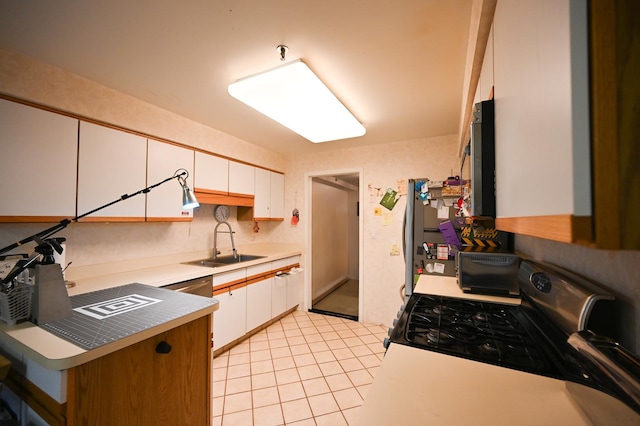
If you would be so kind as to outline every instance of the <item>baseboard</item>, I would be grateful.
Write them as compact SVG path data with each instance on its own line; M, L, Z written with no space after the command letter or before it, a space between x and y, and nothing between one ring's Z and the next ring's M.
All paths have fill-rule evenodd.
M323 299L328 295L350 279L347 275L336 280L331 284L330 284L317 296L312 299L312 306L314 305Z
M355 321L359 321L359 317L351 315L334 312L330 311L326 311L312 308L307 311L314 313L326 315L331 316L338 317Z

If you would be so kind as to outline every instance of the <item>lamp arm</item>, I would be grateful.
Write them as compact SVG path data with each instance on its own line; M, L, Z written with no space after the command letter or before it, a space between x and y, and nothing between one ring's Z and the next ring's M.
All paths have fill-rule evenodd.
M42 240L47 238L67 227L71 222L76 222L80 219L110 206L119 202L143 193L148 193L154 188L174 179L185 180L188 176L188 172L184 169L178 169L173 176L167 178L157 183L140 190L132 194L125 194L113 201L87 212L69 219L63 219L57 224L17 242L11 244L1 249L0 250L0 255L1 255L18 247L38 239Z

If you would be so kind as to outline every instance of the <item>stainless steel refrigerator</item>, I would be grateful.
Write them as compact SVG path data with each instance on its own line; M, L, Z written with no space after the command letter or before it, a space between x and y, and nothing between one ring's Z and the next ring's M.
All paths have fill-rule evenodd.
M444 203L440 188L429 188L430 199L423 200L420 191L416 189L416 183L420 186L422 182L429 182L425 179L408 179L406 213L405 211L403 244L405 260L405 292L408 297L411 293L419 275L435 275L456 276L455 250L450 250L446 259L438 255L438 245L442 249L444 245L450 246L439 226L448 221L451 225L448 230L452 228L458 237L461 229L465 219L456 216L455 197L448 197L455 204L449 208L445 218L446 210L441 210L441 218L438 217L438 208L433 206L439 198Z

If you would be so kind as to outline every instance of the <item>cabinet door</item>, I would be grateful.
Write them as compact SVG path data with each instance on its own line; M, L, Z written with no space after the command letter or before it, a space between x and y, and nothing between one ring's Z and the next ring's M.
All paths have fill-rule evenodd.
M167 178L173 176L178 169L186 169L190 175L187 181L189 187L193 190L193 179L194 151L189 149L149 139L148 144L147 184L151 185L161 182ZM177 180L173 180L155 188L147 194L147 220L152 221L175 220L190 220L194 214L192 209L182 210L182 190Z
M77 136L79 120L5 100L0 98L0 139L2 146L1 153L3 160L0 166L0 200L0 221L14 221L16 217L29 217L32 222L54 221L76 216Z
M114 129L85 122L80 122L78 165L78 213L81 214L118 199L124 194L132 194L146 187L146 166L147 144L146 138ZM143 221L145 217L145 195L139 195L110 206L83 219L84 221L107 220L126 220L135 219Z
M193 190L223 195L228 195L229 179L229 160L200 152L195 152L194 183L195 189Z
M497 3L493 26L494 50L496 172L497 227L502 230L538 236L568 242L590 237L591 200L587 23L586 3L567 0L502 0Z
M255 168L255 187L254 210L253 215L255 220L263 220L271 218L270 208L271 194L270 196L271 188L271 182L270 171L258 168Z
M220 293L214 292L214 298L218 299L219 303L219 308L215 313L213 342L214 340L214 351L233 341L243 336L246 332L246 286L242 284L227 288Z
M255 167L233 161L229 161L229 187L228 189L229 195L236 196L250 196L255 194L255 185L254 181L255 177L254 175Z
M82 365L68 371L67 425L210 425L211 413L211 373L210 316L205 316L188 323ZM163 341L171 346L170 353L157 353L156 348Z
M274 279L272 277L260 281L248 284L247 289L247 332L248 332L266 323L272 318L271 314L272 300L272 288Z
M276 275L273 280L272 285L272 293L271 314L273 318L281 314L287 310L287 293L288 275L284 274L282 275Z
M278 173L270 172L270 215L271 219L284 219L284 175Z
M287 284L287 304L286 308L290 309L300 304L300 297L303 281L304 280L302 271L297 269L292 269L288 277Z

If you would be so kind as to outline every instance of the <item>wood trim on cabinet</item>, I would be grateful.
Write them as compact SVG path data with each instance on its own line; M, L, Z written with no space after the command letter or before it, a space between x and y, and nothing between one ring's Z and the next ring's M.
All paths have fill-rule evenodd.
M472 3L471 21L467 51L467 58L466 63L471 65L466 67L464 76L462 113L459 128L458 155L462 155L463 150L469 140L471 118L475 92L478 84L495 12L497 0L477 0Z
M243 280L239 280L214 286L213 291L213 296L225 293L230 291L237 290L247 285L246 279L241 279Z
M246 195L238 196L240 195L222 195L203 192L196 190L195 195L199 202L203 204L227 205L249 207L253 207L254 203L254 196Z
M275 275L282 272L283 273L289 272L292 268L297 268L299 267L299 263L295 263L287 266L282 267L272 271L274 274Z
M229 195L231 197L245 198L249 198L253 200L255 197L255 195L248 194L236 193L230 192ZM253 205L252 203L251 205Z
M55 216L0 216L0 223L56 223L61 221L65 219L69 219L69 217Z
M265 280L271 278L275 276L275 274L273 271L270 271L258 274L257 274L247 278L247 285L251 285Z
M194 187L194 193L198 194L199 193L205 195L212 195L227 196L230 194L226 191L214 190L202 188Z
M193 217L191 216L187 216L183 217L148 217L146 218L146 222L188 222L193 221Z
M284 218L280 218L262 217L255 217L251 220L256 221L284 221Z
M67 404L58 402L16 370L11 368L6 378L3 383L43 419L49 424L63 426L67 424Z
M576 243L586 245L592 245L592 218L579 216L567 215L552 215L548 216L540 216L499 218L495 219L496 229L508 232L533 236L556 241L568 243Z
M634 190L640 187L640 172L636 164L640 154L640 129L637 123L637 112L640 108L640 82L636 76L640 74L640 61L636 47L637 35L640 31L640 3L636 0L590 0L589 5L589 15L591 107L593 205L595 221L595 240L598 248L640 250L640 228L634 225L636 213L640 208L640 197L634 196Z
M116 222L124 222L128 223L135 222L145 222L145 217L99 217L101 216L95 217L91 216L89 217L81 218L76 222L81 223Z

